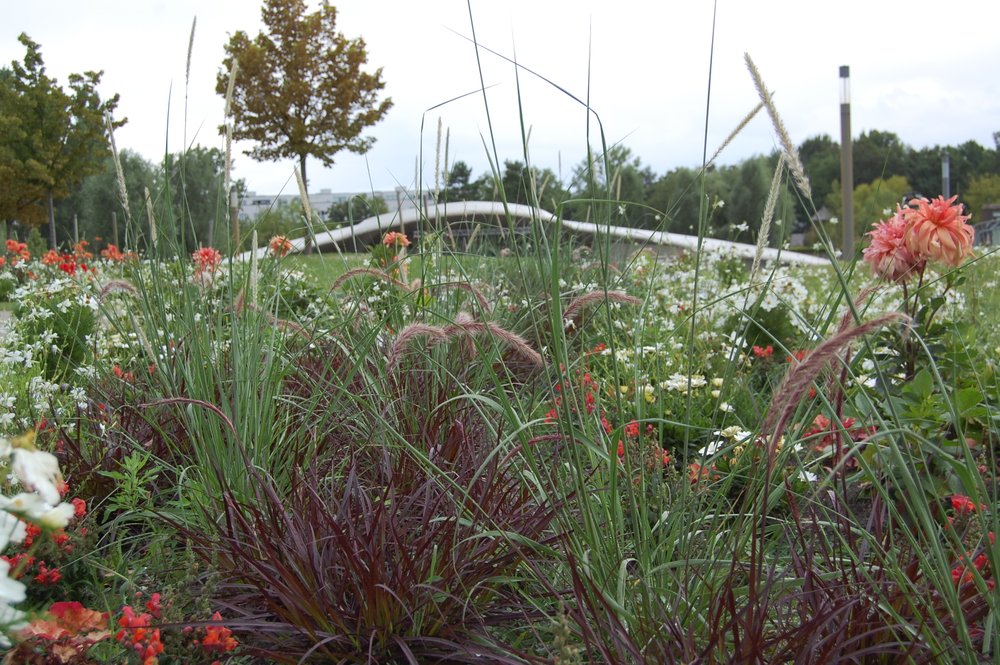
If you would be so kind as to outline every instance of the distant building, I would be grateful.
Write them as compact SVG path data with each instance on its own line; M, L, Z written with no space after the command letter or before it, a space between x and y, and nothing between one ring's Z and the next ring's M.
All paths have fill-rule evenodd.
M975 233L975 244L980 245L991 245L1000 244L1000 204L989 204L982 207L980 217L981 221L974 225Z
M371 192L333 192L329 189L322 189L317 193L309 193L309 200L311 208L321 219L326 220L330 210L334 205L346 202L350 199L361 196L380 198L385 202L390 214L395 214L398 210L418 207L417 193L398 186L396 189ZM300 199L299 194L283 194L277 195L259 194L254 191L247 191L241 204L240 217L242 221L248 223L254 221L260 214L280 205L296 202ZM421 192L424 206L433 205L433 200L429 191Z

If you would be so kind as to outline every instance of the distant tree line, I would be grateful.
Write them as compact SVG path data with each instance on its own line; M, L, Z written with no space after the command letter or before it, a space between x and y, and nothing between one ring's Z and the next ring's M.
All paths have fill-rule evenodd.
M753 156L734 165L710 166L706 169L679 167L659 176L626 146L615 145L604 154L596 152L576 165L568 182L564 183L549 169L528 168L522 161L505 161L499 173L485 173L474 179L468 164L459 161L451 166L439 197L443 201L496 200L537 205L571 219L610 221L615 224L694 234L700 219L706 219L708 235L747 242L755 241L779 154ZM977 222L983 205L1000 202L1000 132L994 134L994 146L989 149L972 140L956 146L915 149L905 144L896 134L877 130L863 133L853 142L855 229L859 237L906 195L919 194L932 197L942 193L942 155L947 154L950 160L950 188ZM809 231L811 220L842 216L840 189L840 145L826 134L806 139L798 148L812 187L812 201L804 201L790 184L783 185L777 202L773 234Z

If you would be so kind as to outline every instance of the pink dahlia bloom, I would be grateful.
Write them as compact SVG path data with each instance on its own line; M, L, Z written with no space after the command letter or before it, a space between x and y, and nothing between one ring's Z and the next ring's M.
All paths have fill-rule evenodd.
M870 245L863 250L863 258L870 266L875 275L884 279L900 283L907 281L912 275L922 270L926 261L910 248L907 241L908 236L911 231L906 211L897 206L897 213L890 218L873 225L873 230L867 234L871 240Z
M904 209L902 213L910 227L906 239L907 245L911 251L927 260L939 261L957 268L972 252L972 245L974 238L973 228L965 222L970 218L962 213L962 204L955 204L957 195L946 200L942 195L930 201L925 198L917 199L913 202L917 207Z
M200 275L204 273L212 273L219 267L222 261L221 253L216 249L208 247L203 247L192 253L192 259L195 265L195 274Z

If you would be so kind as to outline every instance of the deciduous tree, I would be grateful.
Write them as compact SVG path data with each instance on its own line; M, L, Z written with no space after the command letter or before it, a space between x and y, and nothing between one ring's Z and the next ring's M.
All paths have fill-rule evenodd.
M22 212L12 212L29 222L37 221L29 207L38 205L40 194L48 214L50 246L55 246L54 200L68 195L87 175L98 172L101 168L103 158L109 153L106 137L105 114L114 110L119 98L117 94L103 102L97 92L103 72L88 71L70 75L68 92L46 73L39 45L22 32L18 40L27 49L23 62L13 61L11 72L0 77L5 89L0 98L0 122L14 130L0 138L0 156L6 169L14 173L13 182L20 193L20 202L15 200L14 207L20 206ZM9 199L16 199L17 193L6 196L4 205L10 205ZM24 200L37 197L25 207ZM123 119L114 126L125 124Z
M231 72L237 63L231 106L234 139L256 142L249 154L256 160L297 159L302 176L305 181L307 156L317 158L325 166L332 166L336 154L344 150L357 153L367 152L375 138L362 136L362 131L382 119L391 106L391 99L378 99L383 86L380 67L371 74L362 70L368 59L363 39L349 39L336 30L336 9L324 0L317 11L308 14L306 0L266 0L262 12L266 30L252 39L243 31L236 32L225 47L226 57L217 80L217 93L226 96Z

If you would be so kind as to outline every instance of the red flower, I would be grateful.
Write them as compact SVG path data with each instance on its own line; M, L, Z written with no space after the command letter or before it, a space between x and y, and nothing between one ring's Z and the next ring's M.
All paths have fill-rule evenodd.
M207 272L212 273L221 265L222 259L221 253L216 249L209 247L203 247L192 253L192 259L195 264L195 272L196 276L200 275Z
M952 507L958 515L969 513L973 513L977 511L977 504L968 497L963 495L956 494L950 497ZM978 504L978 510L983 510L986 508L985 504Z
M625 434L629 437L634 438L639 436L639 426L637 422L633 420L625 426Z
M152 616L156 618L161 618L161 594L157 592L152 594L149 601L145 602L145 606Z
M758 358L770 358L773 354L773 346L769 345L766 347L762 347L755 345L752 348L754 356Z
M61 578L61 572L56 568L49 569L44 562L39 562L39 573L34 578L35 581L43 585L53 585L59 582Z

